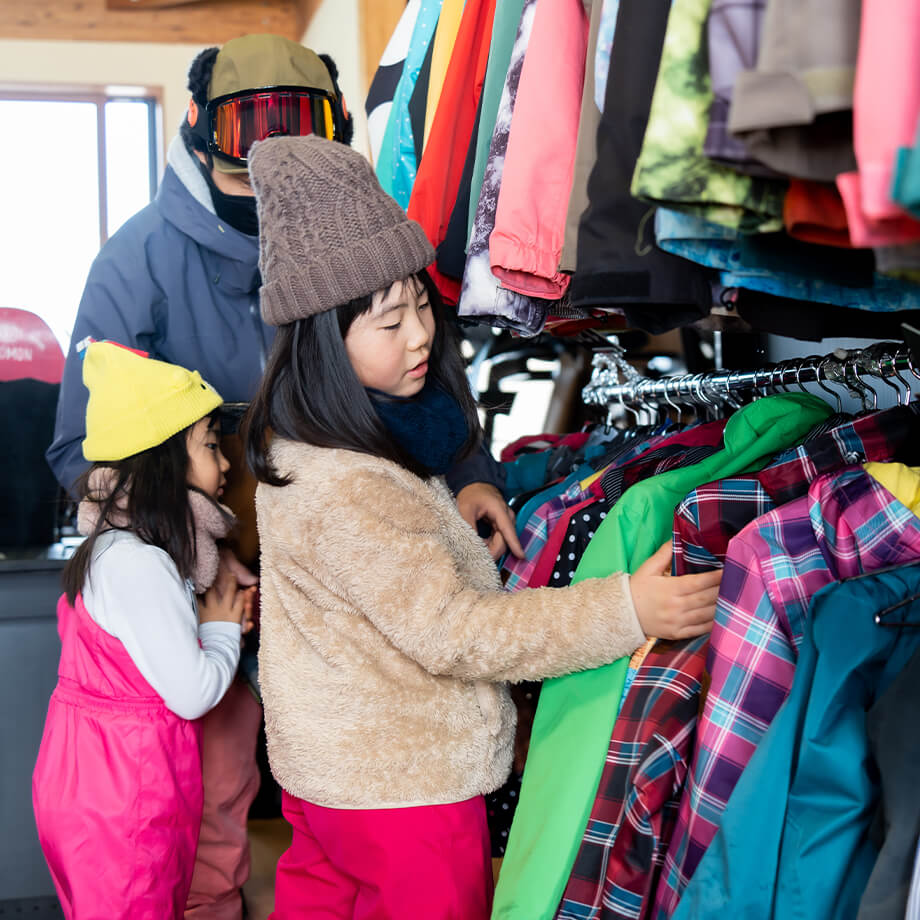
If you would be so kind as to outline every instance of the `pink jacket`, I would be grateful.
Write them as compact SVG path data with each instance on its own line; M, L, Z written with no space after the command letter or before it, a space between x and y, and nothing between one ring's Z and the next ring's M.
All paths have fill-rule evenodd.
M920 109L920 82L917 77L920 66L920 7L912 0L863 0L859 50L854 90L854 144L859 172L843 173L836 178L845 206L853 245L864 247L904 244L920 240L920 222L909 217L891 198L894 161L899 147L912 147Z
M33 803L40 842L66 918L85 920L128 918L135 920L169 920L182 916L192 875L202 809L202 790L199 724L174 715L137 669L121 642L97 626L78 597L74 608L62 597L57 607L62 646L58 683L52 696L33 779Z
M495 221L489 245L491 267L502 286L525 295L549 299L560 299L569 285L569 276L559 271L569 199L571 192L584 76L589 22L582 0L543 0L538 4L515 103Z

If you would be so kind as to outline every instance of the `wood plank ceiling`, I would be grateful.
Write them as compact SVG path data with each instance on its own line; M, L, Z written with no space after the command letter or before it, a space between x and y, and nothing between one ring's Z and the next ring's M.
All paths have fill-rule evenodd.
M202 45L219 44L245 33L270 32L283 35L299 42L321 0L0 0L0 38L11 39L169 42Z

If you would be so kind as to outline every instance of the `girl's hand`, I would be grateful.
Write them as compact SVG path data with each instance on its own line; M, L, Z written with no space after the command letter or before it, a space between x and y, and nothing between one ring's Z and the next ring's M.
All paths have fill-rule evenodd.
M237 588L236 576L222 568L214 585L198 598L199 622L230 622L240 624L244 614L246 597L245 593Z
M488 483L474 482L461 489L456 498L458 509L465 520L476 530L478 521L484 519L491 525L492 533L485 541L493 559L497 560L509 550L520 559L525 556L516 532L513 513L496 487Z
M251 631L255 626L255 619L256 615L255 604L257 591L257 587L254 585L240 590L244 598L244 609L241 624L241 634L245 635Z
M671 576L671 545L669 541L636 570L630 578L630 587L639 622L647 636L668 639L685 639L705 634L711 631L722 573L721 570L676 577Z

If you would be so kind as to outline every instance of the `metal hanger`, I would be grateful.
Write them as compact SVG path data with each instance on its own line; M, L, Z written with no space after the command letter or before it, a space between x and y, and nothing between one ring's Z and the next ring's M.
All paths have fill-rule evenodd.
M816 371L816 383L819 388L830 395L835 401L837 414L842 414L843 410L842 399L838 391L833 390L822 382L822 373L825 373L824 369L826 364L833 359L828 356L826 356L819 361Z
M664 401L677 412L677 423L680 424L682 419L682 410L679 404L673 401L669 397L669 393L671 381L666 378L664 386Z
M911 385L908 379L902 376L897 366L897 361L895 356L889 356L893 374L905 387L905 397L904 406L909 405L912 395Z
M863 411L869 411L870 408L865 398L865 392L872 393L872 403L871 410L874 411L878 409L878 395L877 391L864 381L859 372L858 363L855 359L847 362L846 366L848 370L852 372L853 379L860 392L860 397L863 403Z
M920 599L920 594L916 594L903 599L891 605L876 613L874 617L874 621L877 625L888 628L899 628L916 629L920 628L920 621L908 621L903 619L891 618L893 614Z

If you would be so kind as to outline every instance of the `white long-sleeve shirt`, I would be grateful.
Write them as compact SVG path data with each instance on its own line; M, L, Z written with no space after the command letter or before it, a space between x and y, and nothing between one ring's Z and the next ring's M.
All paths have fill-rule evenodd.
M215 706L226 692L235 674L239 659L241 629L238 624L227 622L199 623L195 595L191 584L180 577L176 565L165 551L145 543L129 531L109 531L98 538L82 595L87 611L99 627L122 642L135 665L172 712L185 719L197 719Z

